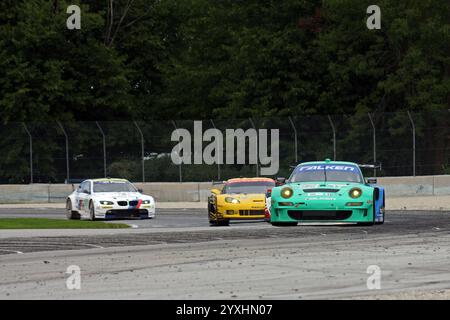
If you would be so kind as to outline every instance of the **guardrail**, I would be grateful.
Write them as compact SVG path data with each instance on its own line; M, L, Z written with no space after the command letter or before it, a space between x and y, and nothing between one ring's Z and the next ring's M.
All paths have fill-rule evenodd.
M440 175L436 176L396 177L384 177L378 178L378 183L386 188L387 197L393 196L397 197L402 196L450 195L450 175ZM31 184L27 185L0 185L0 203L52 203L63 202L72 191L72 185L62 184ZM191 182L175 183L165 182L163 183L136 183L135 185L146 193L153 196L157 201L166 202L199 202L206 201L212 186L212 182Z

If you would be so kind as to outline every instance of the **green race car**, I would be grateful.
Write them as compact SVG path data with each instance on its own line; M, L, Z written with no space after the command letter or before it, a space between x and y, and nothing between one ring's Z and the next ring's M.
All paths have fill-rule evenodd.
M358 164L349 162L331 161L327 159L323 161L302 163L295 167L287 182L284 178L279 178L277 182L283 185L271 189L270 223L275 226L286 226L295 225L299 222L347 222L367 225L380 224L384 223L385 209L385 193L383 187L376 185L376 179L370 179L366 182Z

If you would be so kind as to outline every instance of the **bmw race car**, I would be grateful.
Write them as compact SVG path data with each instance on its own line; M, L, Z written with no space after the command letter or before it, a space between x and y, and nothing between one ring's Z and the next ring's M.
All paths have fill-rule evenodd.
M143 195L135 186L125 179L95 179L93 180L86 180L81 183L77 190L68 196L66 203L66 214L68 219L75 219L86 218L92 220L99 219L122 218L151 218L155 217L155 201L153 197L147 195Z
M241 220L264 219L265 215L266 199L265 195L267 190L275 186L275 180L268 178L235 178L226 181L222 190L216 189L211 190L211 195L208 199L208 217L211 225L229 225L230 220Z
M274 226L284 226L295 225L299 222L349 222L364 225L383 224L385 217L385 191L383 187L376 185L376 179L369 179L365 181L359 165L350 162L332 161L326 159L325 161L302 163L295 167L290 177L284 185L273 188L271 192L270 221ZM278 178L284 182L284 178Z

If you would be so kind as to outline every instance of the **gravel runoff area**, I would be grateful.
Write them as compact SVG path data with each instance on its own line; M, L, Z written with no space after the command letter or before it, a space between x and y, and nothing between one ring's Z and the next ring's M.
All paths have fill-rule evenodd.
M264 223L234 224L229 227L215 227L144 229L133 229L123 234L95 234L80 236L48 236L0 239L0 249L12 251L0 254L0 299L375 299L448 299L450 286L450 213L445 211L388 211L386 224L370 227L336 225L304 226L277 228ZM67 268L72 265L80 266L81 274L81 290L70 290L66 288ZM369 265L380 269L380 289L369 290L367 285ZM179 219L190 219L198 214L179 214Z

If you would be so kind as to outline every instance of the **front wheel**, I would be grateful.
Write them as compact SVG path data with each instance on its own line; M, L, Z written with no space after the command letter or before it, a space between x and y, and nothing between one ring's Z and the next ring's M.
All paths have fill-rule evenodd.
M71 220L74 219L80 219L80 216L78 212L72 210L72 203L70 199L66 201L66 215L67 219Z
M95 215L95 209L93 203L91 202L89 206L90 212L90 219L91 221L95 221L96 220Z
M209 221L211 226L229 226L230 222L229 220L211 220Z

